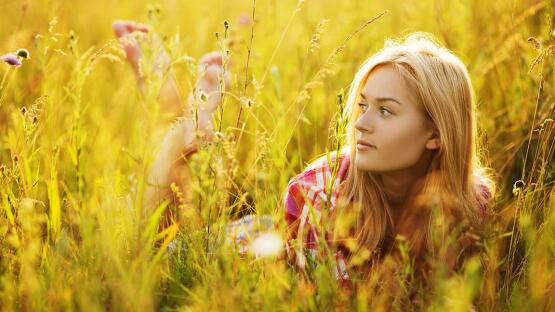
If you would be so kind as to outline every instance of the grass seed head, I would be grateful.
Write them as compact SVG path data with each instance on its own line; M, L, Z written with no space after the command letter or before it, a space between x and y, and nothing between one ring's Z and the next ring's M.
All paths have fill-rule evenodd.
M19 57L24 59L28 59L30 58L30 54L28 50L23 48L21 48L17 50L15 54Z
M199 94L199 97L200 101L204 103L205 101L206 103L207 97L207 96L205 92L201 90Z
M525 184L523 180L518 180L513 184L513 188L512 192L514 196L518 196L518 194L520 194L525 186Z

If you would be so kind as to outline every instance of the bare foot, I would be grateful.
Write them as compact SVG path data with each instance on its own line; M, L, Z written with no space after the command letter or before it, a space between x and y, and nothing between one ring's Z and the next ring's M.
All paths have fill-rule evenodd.
M212 114L220 104L222 99L222 91L220 83L223 78L224 90L225 91L229 89L230 81L231 80L228 66L226 66L226 70L224 74L224 66L222 56L220 51L215 51L204 54L198 62L198 76L199 78L196 84L197 90L204 92L207 98L204 104L199 109L199 122L210 120Z
M224 71L224 62L221 51L214 51L205 54L199 59L198 66L198 79L196 83L196 90L205 93L206 97L205 101L199 105L199 128L203 128L209 125L212 115L220 104L222 100L222 95L220 81L224 84L224 91L228 90L231 80L228 68L231 64L227 61L225 74ZM131 65L133 69L141 89L144 88L144 79L141 75L140 70L140 59L142 55L141 47L136 37L130 35L136 32L149 33L150 29L147 25L127 20L117 20L112 23L112 28L117 38L119 38L126 54L126 58ZM167 75L167 80L163 85L160 91L160 99L166 109L163 110L169 113L171 119L181 111L180 98L176 82L170 68L170 60L163 48L159 52L156 58L153 70L155 74ZM153 41L159 40L154 36ZM166 72L166 69L170 69L170 72Z
M205 54L201 57L198 63L199 79L197 83L197 87L201 89L207 93L218 91L220 91L220 78L223 74L223 63L222 56L220 51L213 51ZM225 72L224 82L226 86L229 86L230 81L230 77L229 72Z
M191 178L187 163L183 160L203 147L204 143L210 142L213 138L213 126L211 122L213 114L222 101L222 81L227 91L230 84L230 75L226 68L224 73L224 63L220 52L211 52L202 56L198 63L199 77L196 83L197 90L204 92L206 97L204 101L198 102L198 124L194 122L188 115L189 111L185 111L185 116L174 122L162 141L161 147L151 167L148 179L145 198L145 211L150 211L159 204L161 198L171 198L172 193L169 189L161 186L169 185L173 182L177 183L184 193L186 198L190 198L190 187L189 182ZM171 216L166 214L164 218L166 221L162 223L162 228L166 225ZM191 95L191 105L195 97Z
M134 22L135 21L121 20L117 20L113 22L112 27L116 37L120 40L126 54L127 59L133 68L134 71L139 79L139 61L142 54L140 46L135 37L129 35L135 32L139 32L148 33L150 28L147 25Z
M165 79L160 90L159 99L163 106L162 114L164 115L163 119L172 120L182 112L181 100L173 72L170 66L170 59L166 52L160 43L160 39L153 32L147 43L158 48L151 73L155 75L159 75ZM140 69L140 60L142 56L142 49L134 33L149 33L151 29L147 25L127 20L115 20L112 25L112 29L122 45L128 61L132 67L140 89L143 93L145 89L145 82L144 73Z

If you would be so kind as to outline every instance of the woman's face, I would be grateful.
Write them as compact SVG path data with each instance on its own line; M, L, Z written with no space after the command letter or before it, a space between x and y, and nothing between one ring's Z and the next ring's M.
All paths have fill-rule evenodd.
M370 74L362 90L360 104L361 112L355 124L357 142L355 164L359 170L383 173L408 169L418 164L426 150L432 150L439 147L439 141L435 138L431 123L425 117L414 96L400 74L391 64L377 66Z

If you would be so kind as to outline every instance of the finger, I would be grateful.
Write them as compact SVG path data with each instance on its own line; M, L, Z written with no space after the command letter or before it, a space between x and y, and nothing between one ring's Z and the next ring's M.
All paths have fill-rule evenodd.
M136 26L136 30L141 32L148 33L150 30L149 26L145 24L137 23L134 25Z

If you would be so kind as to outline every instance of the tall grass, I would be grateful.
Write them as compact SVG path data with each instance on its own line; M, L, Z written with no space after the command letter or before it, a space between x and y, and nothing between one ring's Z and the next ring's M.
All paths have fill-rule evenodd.
M40 1L0 2L3 17L0 21L0 54L27 47L32 57L16 69L0 63L0 77L6 77L0 88L0 310L338 310L470 310L532 310L547 311L555 309L555 199L554 184L555 36L555 3L551 1L455 1L439 0L389 4L366 1L291 1L199 2L158 1L152 4L46 0ZM226 241L225 224L247 214L272 214L278 233L284 233L282 197L286 184L312 158L341 145L342 120L337 120L338 104L337 95L347 88L358 65L383 44L383 38L400 36L413 31L430 31L468 63L478 97L480 137L483 141L482 156L495 171L500 191L493 204L482 256L470 259L460 273L435 275L431 293L412 282L411 260L405 252L404 263L385 261L384 268L351 292L339 286L324 260L306 274L290 267L284 258L258 258L240 254ZM231 55L232 86L214 120L221 135L192 159L191 204L175 189L177 202L165 202L154 212L144 217L141 212L145 176L161 136L168 125L168 111L157 101L161 80L150 72L157 48L145 47L143 68L147 79L144 93L139 90L118 41L114 40L109 26L115 18L130 18L149 23L169 54L183 95L189 93L194 85L197 59L206 51L218 50ZM157 226L164 208L176 210L176 223L159 233ZM241 14L254 18L254 24L238 21Z

